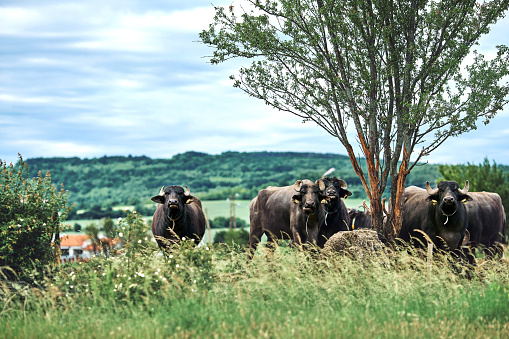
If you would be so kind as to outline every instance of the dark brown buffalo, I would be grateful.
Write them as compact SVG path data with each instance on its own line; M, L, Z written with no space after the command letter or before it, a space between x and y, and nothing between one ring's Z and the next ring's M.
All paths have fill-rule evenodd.
M350 230L362 229L371 228L372 220L370 215L369 212L356 210L357 209L350 209L348 213L350 218L349 229Z
M154 214L152 222L152 232L160 248L163 249L172 244L179 242L182 238L193 239L196 245L199 243L205 232L206 220L202 208L201 201L196 197L191 195L187 185L185 190L179 186L172 186L164 187L164 185L159 194L150 199L159 204Z
M481 245L487 249L497 243L505 243L506 217L501 198L497 193L483 192L470 192L469 195L473 200L466 205L468 216L468 230L470 234L470 244L476 247Z
M293 186L279 187L269 187L260 191L250 204L250 220L249 257L251 259L263 234L267 235L269 245L280 239L292 239L294 244L301 245L305 243L316 243L319 229L325 218L325 210L322 201L324 202L328 199L324 194L325 187L324 182L320 179L315 182L307 180L297 180Z
M468 194L468 181L463 189L459 189L459 185L454 181L440 181L435 189L430 188L429 182L426 182L426 190L413 186L406 188L403 195L403 222L399 237L405 241L409 241L411 236L415 235L414 230L420 230L427 234L439 248L455 250L462 244L463 238L468 225L468 216L464 203L473 199Z
M329 199L325 204L326 217L323 224L321 225L318 236L317 243L320 248L323 248L325 243L331 236L340 231L348 231L349 216L348 211L343 200L352 195L352 193L347 190L347 185L345 181L334 177L326 177L322 179L325 185L325 194Z

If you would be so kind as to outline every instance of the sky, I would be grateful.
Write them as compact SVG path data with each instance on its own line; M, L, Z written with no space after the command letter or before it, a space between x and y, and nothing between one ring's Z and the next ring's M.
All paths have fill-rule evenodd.
M238 73L239 65L248 66L248 61L234 61L212 66L206 56L212 55L212 49L198 42L198 34L213 21L214 10L212 4L220 6L240 5L242 1L200 0L185 1L149 0L1 0L0 6L0 159L8 163L17 161L19 152L25 159L37 157L73 157L88 158L119 155L148 156L154 158L169 158L176 154L193 151L217 154L227 151L285 151L347 154L339 141L311 122L303 123L297 116L275 110L232 86L229 76ZM481 163L485 157L509 166L509 108L507 105L488 126L479 121L477 130L448 140L437 150L422 160L432 163ZM509 17L495 24L477 49L488 56L500 44L509 45Z

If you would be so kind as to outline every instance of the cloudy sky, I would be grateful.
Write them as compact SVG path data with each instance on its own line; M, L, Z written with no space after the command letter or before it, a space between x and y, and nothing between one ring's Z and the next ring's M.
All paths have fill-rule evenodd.
M211 4L229 6L233 1L209 0L174 1L160 0L1 0L0 9L0 158L8 163L16 161L18 152L25 158L40 157L100 157L104 155L145 155L156 158L167 158L190 150L216 154L226 151L308 151L347 154L341 144L312 123L303 124L296 116L274 110L234 88L228 77L236 72L241 63L235 62L212 66L204 56L211 55L211 49L197 42L199 32L211 24L214 12ZM486 127L480 122L478 130L447 141L442 147L425 160L435 163L480 163L486 156L502 164L509 164L509 106ZM488 55L499 44L509 45L509 17L493 26L491 34L481 41L480 51Z

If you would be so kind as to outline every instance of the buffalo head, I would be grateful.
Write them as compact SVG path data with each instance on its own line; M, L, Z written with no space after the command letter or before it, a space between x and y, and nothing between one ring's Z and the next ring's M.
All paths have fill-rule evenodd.
M468 194L469 184L468 179L463 189L459 189L459 185L454 181L440 181L435 189L431 189L429 182L426 182L426 189L429 195L427 200L432 202L434 206L438 204L440 212L447 218L445 223L447 223L448 218L456 213L461 203L465 203L473 199Z
M334 178L324 177L323 181L325 185L325 194L328 198L326 205L326 210L329 212L335 212L340 206L339 199L346 199L353 194L347 190L347 184L344 180L333 177Z
M295 204L298 204L306 215L314 214L317 210L321 203L326 203L330 198L324 194L325 186L323 180L319 179L314 183L309 180L297 180L294 185L294 188L297 194L293 195L292 199Z
M159 204L162 204L166 215L168 217L172 220L178 219L184 212L184 205L192 202L194 198L191 194L187 186L185 186L185 189L179 186L169 186L167 187L163 186L159 194L151 198L151 200Z

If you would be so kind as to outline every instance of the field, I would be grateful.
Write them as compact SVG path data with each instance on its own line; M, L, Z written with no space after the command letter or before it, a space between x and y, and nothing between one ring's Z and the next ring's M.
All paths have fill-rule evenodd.
M197 338L482 338L509 338L509 261L505 259L482 261L475 267L463 266L446 256L436 255L431 263L416 253L410 255L406 250L390 251L380 256L361 259L343 255L324 256L281 246L271 254L261 248L248 265L243 248L222 246L194 248L184 246L163 257L152 247L141 249L134 253L112 258L97 258L85 263L60 265L33 287L9 285L0 281L0 297L4 302L0 312L0 338Z
M212 220L217 217L223 217L230 218L230 201L224 200L207 200L202 202L203 209L210 220ZM235 209L236 217L246 221L249 225L249 204L251 200L235 200ZM93 220L81 219L79 220L70 220L66 223L72 228L72 226L77 223L81 225L83 229L93 223L97 225L101 225L101 220ZM215 233L225 230L227 228L214 228L205 232L205 242L210 243L214 238ZM359 205L361 205L363 201L362 199L345 199L345 203L348 208L354 208L359 209ZM147 221L149 226L151 223L152 216L143 216ZM132 208L132 206L121 206L116 208L120 209ZM262 242L266 241L266 237L262 236ZM249 229L247 229L248 233Z

